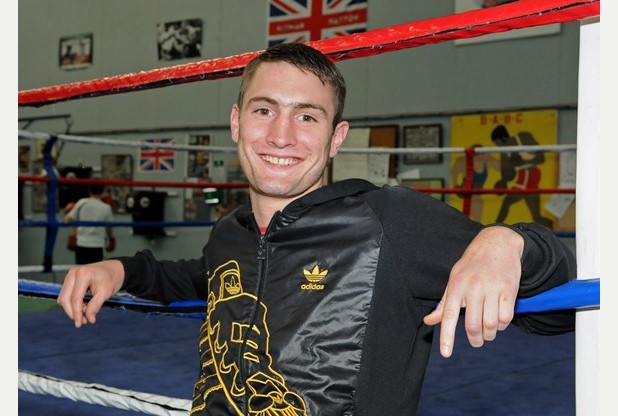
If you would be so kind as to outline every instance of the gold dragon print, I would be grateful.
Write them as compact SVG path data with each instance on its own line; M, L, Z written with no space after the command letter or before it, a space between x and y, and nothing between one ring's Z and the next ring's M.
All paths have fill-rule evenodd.
M209 292L207 304L207 318L202 328L200 344L200 352L202 359L202 376L196 384L192 415L207 407L212 394L221 391L239 416L298 416L307 414L304 400L297 394L289 390L282 375L272 368L272 358L269 352L269 332L266 320L267 307L261 301L257 305L257 316L250 328L248 324L234 320L234 311L245 310L257 302L257 296L243 291L240 268L236 261L232 260L220 266L212 273L208 283ZM242 358L248 364L246 368L252 369L250 374L245 374L246 382L241 381L237 353L245 343ZM248 397L247 414L243 413L238 404L244 396Z

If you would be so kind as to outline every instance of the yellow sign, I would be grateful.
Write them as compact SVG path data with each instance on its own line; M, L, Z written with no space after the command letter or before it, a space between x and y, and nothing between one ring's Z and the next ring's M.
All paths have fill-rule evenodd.
M451 117L452 140L451 147L499 148L506 146L551 145L557 144L557 110L552 110L490 113ZM521 152L495 153L479 153L475 155L474 162L473 187L481 189L544 189L557 187L559 155L555 152L533 152L526 150ZM485 224L500 222L511 224L518 222L537 222L551 229L555 229L554 225L556 218L544 208L552 194L527 194L516 193L496 194L473 194L470 217ZM461 187L465 177L465 155L452 154L451 159L451 179L450 188ZM463 195L451 194L449 200L450 205L463 210Z

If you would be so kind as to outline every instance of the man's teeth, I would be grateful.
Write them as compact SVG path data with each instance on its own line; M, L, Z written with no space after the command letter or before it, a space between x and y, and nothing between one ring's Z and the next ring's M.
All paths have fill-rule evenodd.
M297 160L293 158L279 158L271 156L263 156L263 160L264 160L270 163L280 166L287 166L298 163L297 162Z

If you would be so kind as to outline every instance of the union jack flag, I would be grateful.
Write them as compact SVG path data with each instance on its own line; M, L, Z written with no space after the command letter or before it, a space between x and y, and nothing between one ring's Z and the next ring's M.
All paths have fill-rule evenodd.
M367 31L367 0L269 0L269 19L268 40L269 46L280 43L301 43L340 36L355 33Z
M139 158L140 171L175 171L175 160L176 152L170 149L147 147L141 147ZM145 142L155 144L173 144L175 138L158 138L154 139L146 139Z

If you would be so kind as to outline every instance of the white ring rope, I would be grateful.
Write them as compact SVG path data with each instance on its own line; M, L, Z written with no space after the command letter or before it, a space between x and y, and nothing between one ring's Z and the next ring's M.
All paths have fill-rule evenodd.
M122 409L136 411L151 415L164 416L186 416L190 413L191 401L152 394L114 388L99 384L64 380L45 375L19 370L19 389L25 391L37 394L46 394L78 401Z
M224 146L210 146L169 144L159 143L153 143L130 141L126 141L114 139L102 138L97 138L60 134L55 136L58 140L71 142L82 143L95 144L114 145L118 146L158 148L182 150L200 150L216 152L225 152L232 153L237 151L236 147ZM47 140L53 136L47 133L33 132L19 129L18 134L19 138L38 140Z
M199 150L215 152L234 153L237 151L236 147L222 146L208 146L192 145L149 143L131 141L127 141L105 138L98 138L60 134L55 136L58 140L81 143L114 145L121 146L159 148L181 150ZM461 153L465 151L465 147L452 147L446 148L442 147L414 148L348 148L342 147L338 153L383 154L413 154L436 153ZM497 146L494 148L475 148L475 153L497 153L520 152L524 151L533 152L549 151L562 152L575 151L577 146L574 144L567 144L563 145L529 145L507 146ZM47 133L35 132L20 129L18 132L19 137L26 139L48 140L52 135Z

